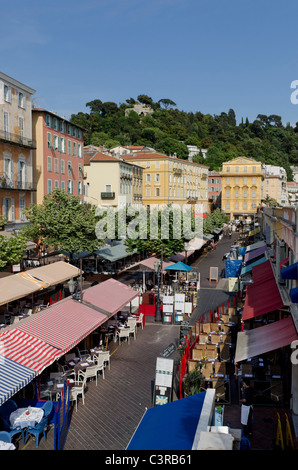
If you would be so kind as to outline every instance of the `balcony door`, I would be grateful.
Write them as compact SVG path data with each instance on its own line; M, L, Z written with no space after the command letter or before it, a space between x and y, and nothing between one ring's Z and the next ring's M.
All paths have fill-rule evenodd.
M2 214L4 218L5 218L7 222L10 222L15 220L15 210L14 199L12 198L3 198L2 203Z
M26 189L27 181L27 167L26 162L20 160L18 163L18 185L19 189Z

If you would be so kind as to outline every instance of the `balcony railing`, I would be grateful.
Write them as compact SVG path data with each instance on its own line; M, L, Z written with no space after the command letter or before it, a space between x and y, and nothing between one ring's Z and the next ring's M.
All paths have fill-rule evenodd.
M176 168L174 166L173 170L174 174L178 174L181 175L182 173L182 169Z
M37 191L36 190L36 184L31 182L26 182L17 180L13 180L9 178L8 178L4 175L0 175L0 189L11 190Z
M11 133L3 130L0 130L0 140L9 143L16 144L16 145L32 149L36 149L36 142L35 140L24 137L18 134Z
M115 192L101 192L101 199L114 199L115 197Z

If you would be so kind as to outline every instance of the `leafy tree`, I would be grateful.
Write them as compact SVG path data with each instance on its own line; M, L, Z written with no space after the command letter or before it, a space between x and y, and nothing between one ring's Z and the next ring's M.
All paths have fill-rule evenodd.
M143 94L139 94L137 98L140 103L149 106L153 106L154 104L153 99L147 95Z
M86 102L86 107L90 107L91 113L95 113L96 112L101 113L101 112L103 108L103 104L101 100L97 99L96 99L87 103Z
M165 108L163 109L169 109L171 107L175 107L176 105L177 104L173 101L169 99L162 99L157 102Z
M21 263L23 259L24 252L26 251L26 238L22 234L16 235L8 238L0 234L0 270L2 270L8 266Z
M95 233L95 227L98 219L95 214L95 206L83 204L80 198L68 194L64 191L56 189L50 194L45 196L43 202L39 205L32 205L26 211L26 215L30 224L22 230L23 235L29 239L38 239L46 245L52 248L68 252L71 254L83 251L93 251L98 248L99 244L104 242L98 240Z

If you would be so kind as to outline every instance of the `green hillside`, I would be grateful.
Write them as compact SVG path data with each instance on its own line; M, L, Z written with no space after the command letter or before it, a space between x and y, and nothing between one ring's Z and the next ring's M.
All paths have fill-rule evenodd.
M298 165L298 122L295 127L288 125L284 126L281 117L276 115L267 116L259 114L253 122L243 119L237 125L235 112L231 109L218 115L214 115L181 111L171 99L164 99L154 102L148 95L139 95L137 99L131 98L118 105L113 102L106 102L96 99L86 104L89 112L81 112L71 116L71 121L85 128L85 145L92 144L98 146L104 145L108 148L118 145L146 145L169 155L176 153L179 158L187 158L188 152L186 145L195 145L199 148L208 149L206 160L200 155L193 157L195 161L203 163L216 170L220 169L222 162L241 155L253 158L264 163L285 167L289 180L293 180L290 165ZM153 114L149 116L140 116L132 110L133 103L139 103L150 105L153 110ZM131 112L126 116L124 111L130 108Z

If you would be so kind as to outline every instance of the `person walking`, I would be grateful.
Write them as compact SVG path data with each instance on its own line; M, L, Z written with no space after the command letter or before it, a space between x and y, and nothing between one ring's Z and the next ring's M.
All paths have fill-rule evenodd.
M240 399L241 407L241 423L243 426L243 432L245 437L252 437L253 413L253 389L250 384L250 379L243 379L242 388L242 398Z

